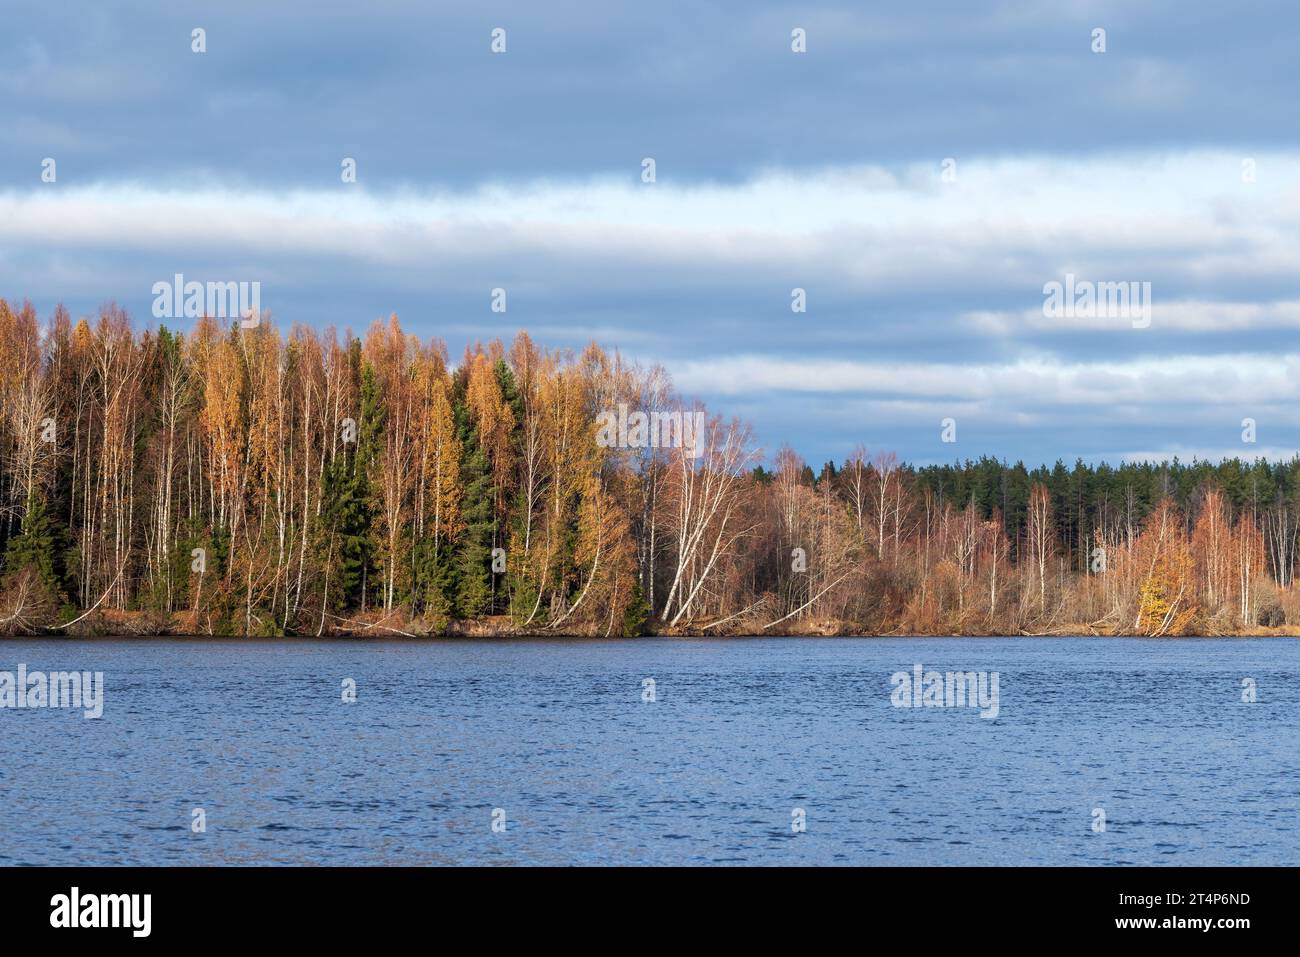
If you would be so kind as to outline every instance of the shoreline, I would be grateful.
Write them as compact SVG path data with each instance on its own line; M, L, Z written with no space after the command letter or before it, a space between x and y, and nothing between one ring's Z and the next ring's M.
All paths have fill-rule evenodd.
M460 640L587 640L690 639L833 638L856 639L893 638L939 638L962 639L995 638L1152 638L1128 632L1101 630L1081 622L1041 632L1021 631L1016 634L982 631L956 633L874 632L855 628L852 623L824 620L797 622L784 631L768 633L743 626L730 630L691 628L652 630L633 636L606 635L578 630L562 631L515 627L507 616L449 620L442 629L435 629L422 620L390 616L350 619L347 627L336 624L323 628L320 633L208 632L196 628L190 613L175 613L168 618L155 612L108 612L86 617L71 628L54 627L25 630L0 636L0 640L47 639L85 640L133 638L187 641L208 639L277 641L378 639L419 641ZM1190 631L1158 636L1162 639L1233 638L1300 638L1300 626L1282 625L1214 632Z

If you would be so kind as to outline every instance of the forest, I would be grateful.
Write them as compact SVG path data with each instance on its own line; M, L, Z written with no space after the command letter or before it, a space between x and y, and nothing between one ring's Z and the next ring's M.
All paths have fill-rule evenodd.
M912 467L887 450L859 446L841 463L812 468L789 445L764 453L747 425L677 394L665 369L641 366L594 344L579 352L546 348L525 334L470 347L453 363L443 342L404 334L395 315L358 337L297 324L283 333L267 315L252 324L199 318L185 334L162 326L138 332L116 305L75 322L62 306L42 321L31 304L0 303L0 634L282 636L925 634L1065 634L1144 635L1300 634L1295 570L1300 532L1300 460L1027 465L989 458ZM685 444L598 441L598 421L621 407L698 424Z

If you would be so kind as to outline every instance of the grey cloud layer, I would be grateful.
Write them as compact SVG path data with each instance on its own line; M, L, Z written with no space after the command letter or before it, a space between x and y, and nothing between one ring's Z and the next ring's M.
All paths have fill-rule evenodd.
M1232 143L1264 148L1296 144L1295 125L1277 121L1291 110L1294 6L1281 1L1189 6L1181 3L949 3L922 4L627 4L539 3L221 4L27 4L9 9L0 43L0 95L8 148L0 158L0 176L21 182L41 156L60 153L69 182L130 178L165 179L206 171L220 178L295 187L330 184L337 175L337 156L356 156L374 183L465 184L488 178L634 171L642 155L656 155L677 178L743 178L767 166L799 167L1027 151L1067 152ZM487 56L489 30L498 25L508 30L508 55ZM1096 25L1108 29L1108 54L1090 55L1087 34ZM808 30L809 55L791 56L788 36L795 25ZM191 54L188 34L196 25L208 30L208 53Z

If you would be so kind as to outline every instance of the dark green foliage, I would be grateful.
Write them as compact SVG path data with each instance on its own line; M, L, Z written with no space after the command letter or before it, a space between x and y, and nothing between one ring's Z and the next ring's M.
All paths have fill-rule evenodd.
M918 494L930 490L939 509L950 502L957 509L973 502L984 519L999 509L1014 553L1026 528L1029 493L1035 482L1047 486L1054 510L1057 539L1074 570L1086 568L1091 530L1098 527L1125 528L1131 523L1136 528L1165 495L1171 496L1183 512L1189 531L1196 519L1203 489L1210 484L1222 487L1235 512L1261 510L1277 502L1300 501L1300 456L1288 462L1228 460L1216 463L1194 460L1188 465L1175 458L1167 463L1086 464L1080 459L1070 468L1062 462L1029 470L1021 461L1011 465L987 456L975 461L904 469L914 480Z
M330 601L335 608L360 607L361 590L367 576L370 553L370 515L367 497L356 466L357 454L349 445L326 466L322 488L321 537L320 545L335 576L331 589Z
M492 598L490 571L492 542L495 529L492 505L493 490L488 462L475 437L466 441L461 476L464 490L461 512L464 527L456 550L455 563L455 608L459 617L472 617L482 613Z
M466 618L480 615L488 608L493 596L490 565L492 549L496 531L494 501L495 494L489 462L483 450L466 401L464 376L457 376L453 397L453 413L458 434L463 450L460 476L462 485L461 517L464 527L458 540L454 558L454 595L453 606L458 617Z
M442 633L454 612L453 600L455 593L451 550L445 541L435 547L432 537L427 537L415 545L413 598L416 611L424 616L431 624L435 633Z
M523 401L512 371L503 359L497 359L494 366L494 372L504 401L511 409L517 429L524 418L524 412Z
M634 585L634 595L624 612L622 624L622 636L627 637L635 637L644 633L650 610L649 604L644 599L640 582L636 581Z
M355 435L346 432L342 450L326 466L322 488L322 508L316 545L335 577L330 583L328 601L336 608L368 608L367 596L374 576L375 550L373 539L374 509L370 474L378 453L384 427L384 409L373 369L361 361L359 340L353 339L349 349L350 372L361 396L360 418L355 424Z
M48 515L44 501L39 495L31 494L28 498L19 533L10 540L6 548L4 565L6 573L31 568L51 594L61 600L65 598L64 577L62 561L64 536L62 531Z

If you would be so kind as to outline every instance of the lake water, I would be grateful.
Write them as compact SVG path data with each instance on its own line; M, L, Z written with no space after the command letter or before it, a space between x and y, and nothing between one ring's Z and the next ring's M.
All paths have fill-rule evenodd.
M768 639L595 641L19 640L0 642L0 670L102 670L106 687L103 718L92 721L71 710L0 710L0 863L47 864L1294 864L1300 861L1300 641L1281 639ZM987 720L973 707L900 708L891 704L891 675L920 663L928 670L998 672L998 715ZM1257 702L1243 703L1243 677L1255 681ZM341 687L355 680L357 702L343 703ZM206 815L206 832L192 832L195 807ZM643 700L647 677L654 680L654 702Z

